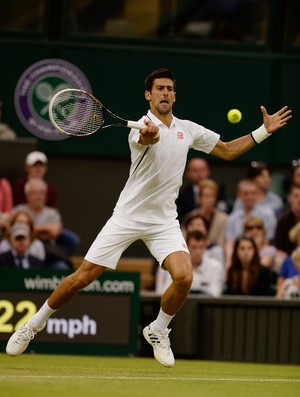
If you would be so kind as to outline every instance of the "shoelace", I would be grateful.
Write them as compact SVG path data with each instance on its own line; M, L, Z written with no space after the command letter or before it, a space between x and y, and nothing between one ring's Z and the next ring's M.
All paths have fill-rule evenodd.
M161 341L162 346L165 347L170 348L170 341L169 336L168 336L171 330L168 330L162 334L161 335L162 338Z
M169 336L168 336L171 330L172 329L168 329L165 331L157 333L153 333L151 339L152 342L164 348L170 349L170 341Z
M18 334L18 338L16 342L19 343L25 342L33 339L34 337L34 333L29 327L23 326L19 329Z

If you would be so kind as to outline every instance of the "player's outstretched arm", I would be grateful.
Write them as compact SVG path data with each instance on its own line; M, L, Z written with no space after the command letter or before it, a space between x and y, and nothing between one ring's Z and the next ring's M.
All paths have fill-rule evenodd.
M232 160L238 157L252 148L257 144L259 144L273 133L284 126L292 117L291 112L286 105L275 113L271 115L268 114L266 108L261 105L261 109L263 117L263 123L261 127L247 135L241 137L233 140L229 142L224 142L219 140L215 147L212 151L211 154L217 157L221 158L225 160Z

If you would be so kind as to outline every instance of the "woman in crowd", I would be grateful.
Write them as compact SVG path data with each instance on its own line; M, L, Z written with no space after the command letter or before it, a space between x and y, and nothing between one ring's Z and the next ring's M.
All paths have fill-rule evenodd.
M253 239L248 236L240 236L235 242L232 257L232 264L228 271L227 280L227 294L238 295L252 295L261 296L272 295L270 270L261 265L257 247Z
M278 270L276 259L277 250L275 246L270 244L266 236L266 231L262 219L256 216L249 215L245 220L243 234L252 237L255 242L259 252L260 264L277 272Z

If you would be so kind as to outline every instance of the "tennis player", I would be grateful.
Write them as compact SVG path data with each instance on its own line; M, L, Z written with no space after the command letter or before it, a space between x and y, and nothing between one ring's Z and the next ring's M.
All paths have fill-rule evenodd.
M272 116L268 114L265 107L261 106L263 124L256 131L226 143L220 140L220 135L193 122L175 117L172 112L176 96L175 89L175 78L169 69L159 69L147 76L145 82L145 98L149 103L150 110L140 121L145 123L145 128L141 130L131 130L129 136L132 163L128 180L117 202L112 216L100 232L88 251L80 267L62 281L36 314L10 337L6 348L7 354L15 356L23 353L34 336L44 328L49 317L73 298L80 291L101 275L107 268L115 269L118 261L125 249L136 240L141 239L155 258L171 275L173 282L163 295L161 301L161 307L157 318L143 330L144 337L154 350L154 356L159 363L167 367L172 367L175 362L169 339L169 323L184 303L192 282L192 267L189 252L178 222L175 203L182 180L188 152L190 148L210 154L226 160L232 160L254 147L286 124L291 117L291 112L286 105Z

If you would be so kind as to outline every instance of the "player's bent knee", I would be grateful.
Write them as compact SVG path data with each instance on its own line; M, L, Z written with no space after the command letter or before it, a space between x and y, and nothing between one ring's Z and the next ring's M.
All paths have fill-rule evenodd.
M189 290L193 280L193 276L192 272L188 271L187 271L183 273L176 274L173 279L174 285L178 288L184 290Z

